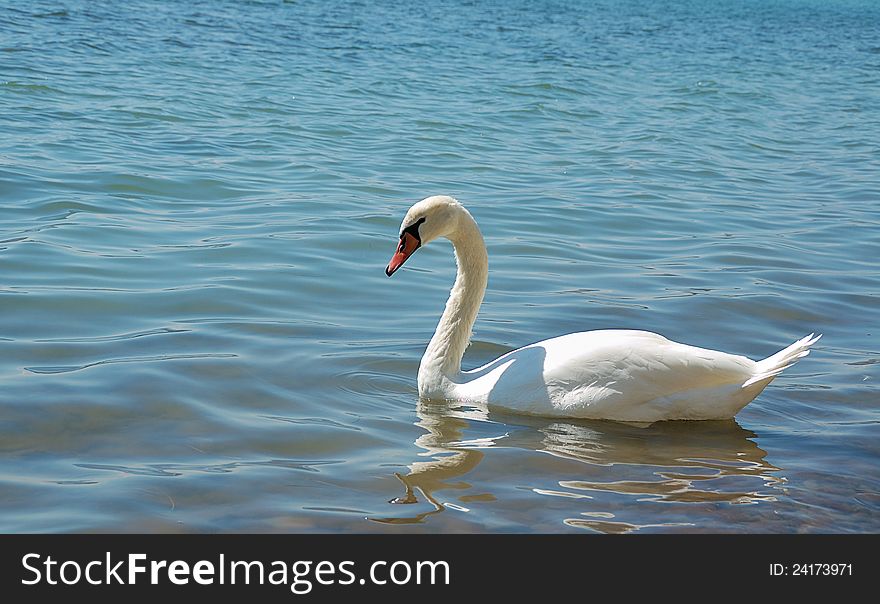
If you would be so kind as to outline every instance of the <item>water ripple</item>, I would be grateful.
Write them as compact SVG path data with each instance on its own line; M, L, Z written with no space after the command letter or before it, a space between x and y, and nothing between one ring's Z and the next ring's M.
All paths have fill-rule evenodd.
M81 365L57 366L45 366L25 367L24 370L37 374L51 374L68 373L102 365L120 363L136 363L160 361L175 360L201 359L220 358L234 358L240 355L232 353L203 353L199 354L172 354L137 357L112 358Z
M39 339L34 341L44 343L79 343L116 341L129 340L148 336L172 333L180 333L192 331L188 329L164 327L166 328L161 328L121 334L109 336L102 336L75 338Z

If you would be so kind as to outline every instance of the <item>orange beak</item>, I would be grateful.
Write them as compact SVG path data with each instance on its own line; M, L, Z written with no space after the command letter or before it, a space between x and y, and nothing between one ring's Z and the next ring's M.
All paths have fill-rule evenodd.
M405 231L401 237L399 245L396 252L392 257L385 271L386 275L390 277L401 267L410 256L413 253L420 247L421 243L418 238Z

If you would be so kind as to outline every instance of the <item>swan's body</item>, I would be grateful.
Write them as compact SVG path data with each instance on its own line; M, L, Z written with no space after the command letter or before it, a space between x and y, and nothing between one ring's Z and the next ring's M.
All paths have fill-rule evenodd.
M421 361L418 377L419 396L483 404L526 414L642 422L677 419L729 419L753 399L783 370L810 352L809 348L819 337L807 336L767 359L757 362L742 356L680 344L652 332L629 330L604 330L574 333L538 342L513 351L472 371L461 371L461 361L487 285L488 267L486 248L476 223L464 207L451 197L437 196L420 201L409 210L402 224L400 244L386 271L390 277L417 248L439 237L447 237L453 244L459 271L442 317Z

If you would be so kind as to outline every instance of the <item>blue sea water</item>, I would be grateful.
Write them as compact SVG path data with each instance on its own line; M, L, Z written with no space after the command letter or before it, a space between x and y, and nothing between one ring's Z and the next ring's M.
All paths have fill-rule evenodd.
M365 2L0 0L0 532L138 531L573 532L880 532L880 270L880 5L872 0L492 1ZM455 273L449 245L426 246L390 281L383 274L407 206L432 193L456 195L480 222L490 253L490 285L464 365L476 365L520 345L571 331L605 328L645 328L686 343L762 358L812 331L825 334L813 352L729 422L667 422L648 426L519 417L418 401L415 373Z

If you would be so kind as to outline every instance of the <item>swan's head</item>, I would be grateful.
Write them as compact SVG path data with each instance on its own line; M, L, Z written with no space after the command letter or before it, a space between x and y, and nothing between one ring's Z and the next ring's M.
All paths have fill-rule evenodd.
M407 259L420 247L435 239L442 237L448 238L458 230L461 217L469 215L466 209L456 200L448 196L432 196L419 201L409 209L401 224L399 244L385 271L389 277L402 266Z

